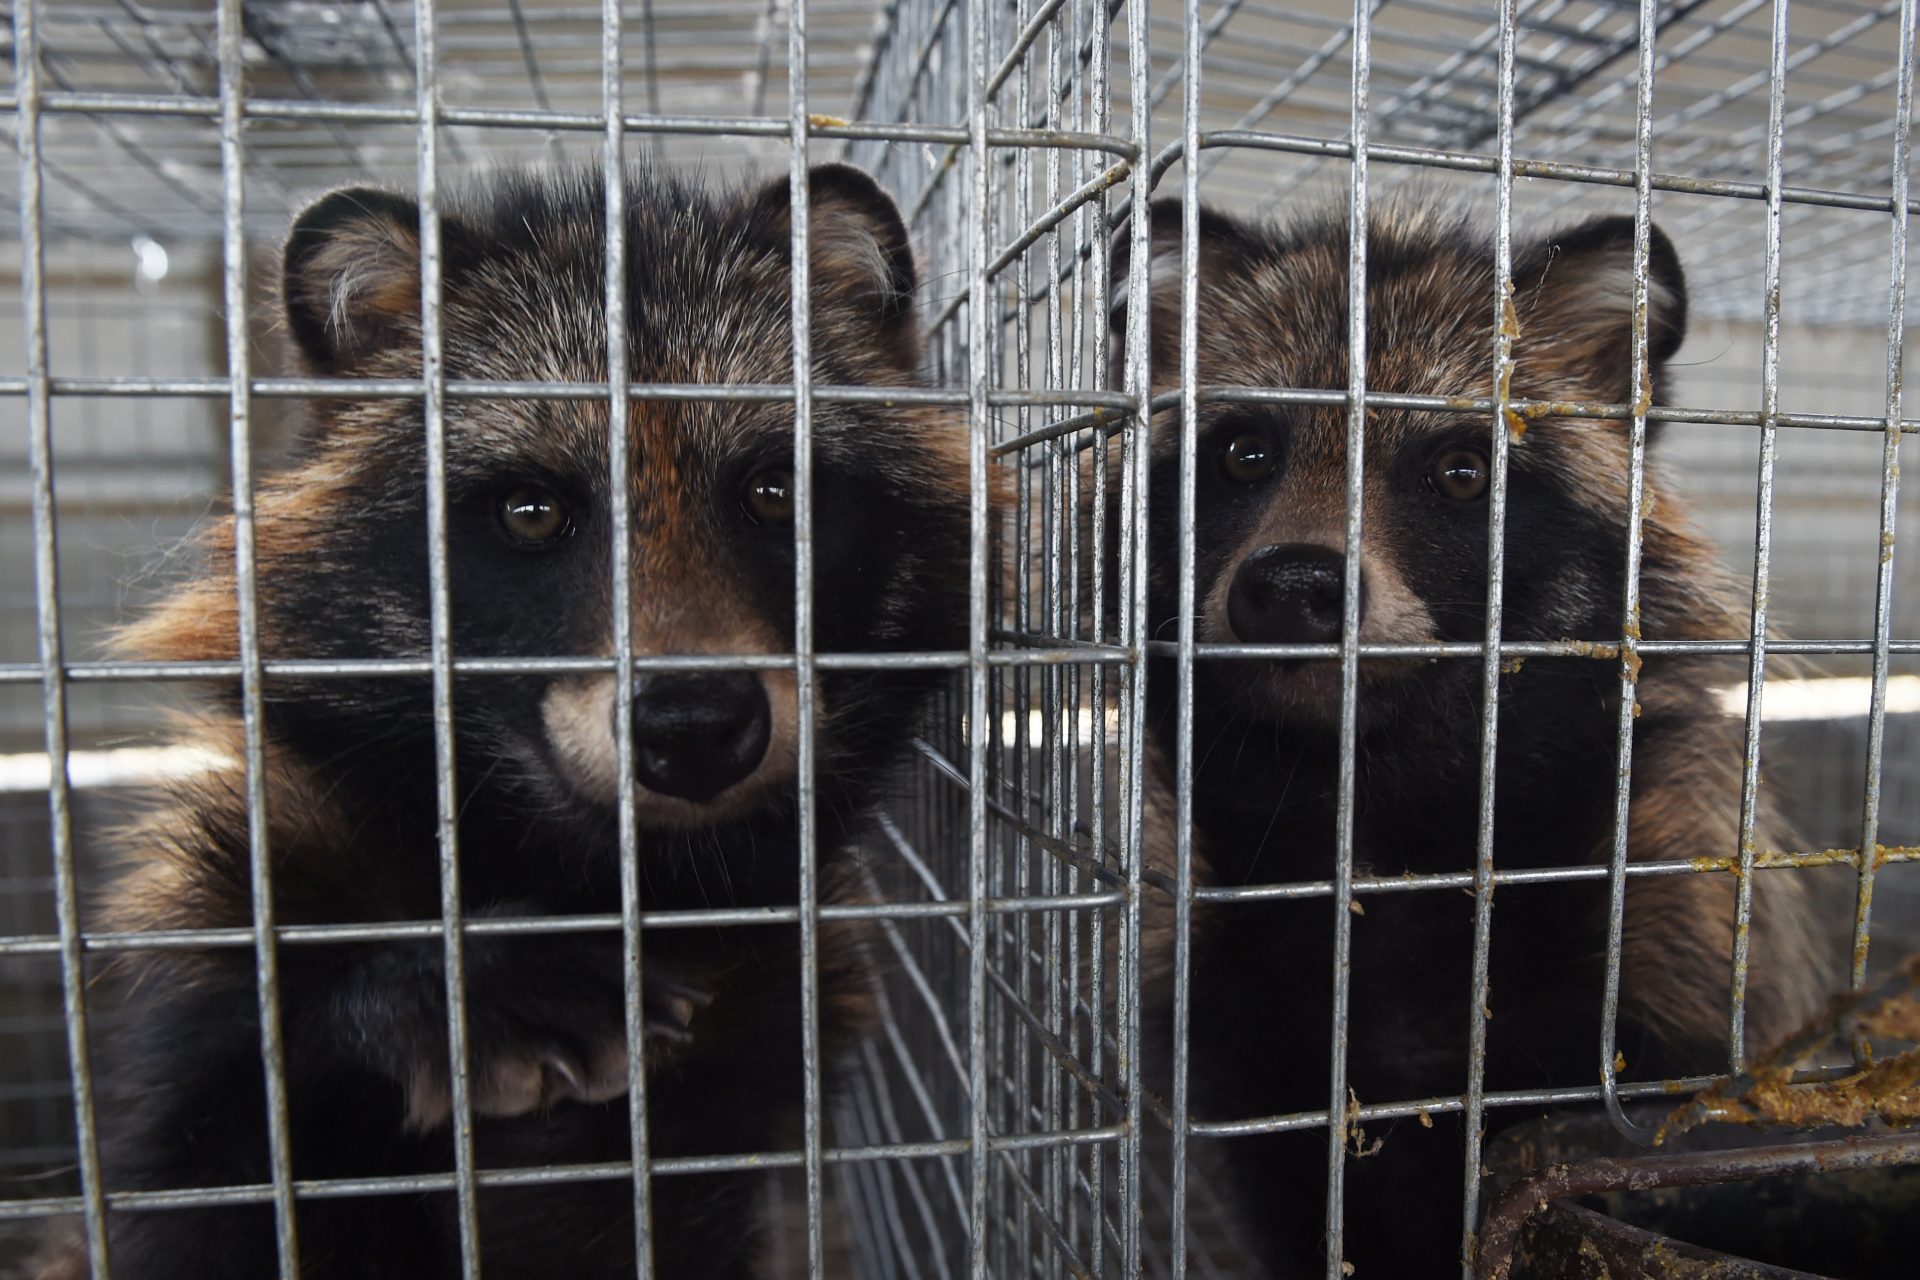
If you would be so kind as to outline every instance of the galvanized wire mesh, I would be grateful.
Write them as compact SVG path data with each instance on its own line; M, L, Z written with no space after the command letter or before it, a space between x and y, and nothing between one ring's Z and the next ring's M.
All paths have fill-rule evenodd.
M1920 512L1897 470L1916 424L1901 399L1914 0L1856 3L1366 0L1338 3L859 0L609 4L13 0L13 57L0 88L18 164L0 167L20 265L1 347L0 724L17 776L0 812L0 1043L5 1223L101 1209L83 1046L112 1006L84 996L89 950L81 910L104 791L153 765L116 750L146 744L168 686L97 661L96 633L150 586L138 569L279 449L279 410L308 387L275 376L275 335L259 322L259 268L301 201L338 183L453 184L498 166L645 153L718 179L841 155L871 170L907 213L921 261L932 380L973 426L977 554L971 646L863 860L874 897L902 905L880 925L881 1029L836 1076L809 1046L810 1117L780 1193L799 1226L781 1271L888 1276L1251 1274L1205 1162L1231 1126L1190 1127L1181 1077L1148 1078L1140 917L1182 901L1178 844L1149 866L1142 828L1144 663L1149 642L1171 643L1183 667L1209 658L1192 636L1145 636L1139 573L1145 330L1111 327L1113 234L1138 235L1121 213L1154 190L1261 213L1410 192L1475 201L1501 233L1609 208L1660 220L1689 264L1697 315L1666 452L1728 556L1827 678L1809 713L1790 720L1726 690L1820 847L1899 849L1880 867L1876 920L1900 925L1920 829L1919 579L1901 540ZM1369 1099L1365 1120L1424 1104L1480 1110L1538 1099L1484 1097L1477 1083L1462 1100ZM269 1012L276 937L264 913L251 937ZM456 974L463 930L451 877L440 929ZM285 1159L256 1194L288 1213L295 1191ZM234 672L253 701L273 676L246 647ZM1327 1113L1274 1121L1326 1127L1337 1188L1343 1137ZM466 1151L448 1179L469 1211L477 1173ZM1722 649L1764 676L1765 650L1729 635ZM1005 520L990 528L985 498L1001 477L1011 495ZM445 693L453 660L442 629L429 666ZM1122 554L1098 556L1089 528L1117 531ZM1328 910L1371 891L1346 872ZM1477 647L1448 660L1496 663L1514 651ZM82 751L48 791L44 760ZM1613 1079L1563 1100L1616 1101ZM1491 852L1467 887L1490 900ZM645 931L632 893L617 927ZM447 389L425 385L430 424Z

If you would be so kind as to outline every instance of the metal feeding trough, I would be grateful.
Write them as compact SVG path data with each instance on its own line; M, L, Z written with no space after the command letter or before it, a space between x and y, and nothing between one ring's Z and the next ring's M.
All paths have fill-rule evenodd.
M1781 1141L1781 1135L1721 1126L1682 1134L1654 1152L1633 1147L1598 1114L1546 1117L1512 1128L1489 1145L1487 1160L1490 1207L1481 1225L1477 1274L1484 1280L1906 1280L1920 1274L1920 1132L1818 1131Z

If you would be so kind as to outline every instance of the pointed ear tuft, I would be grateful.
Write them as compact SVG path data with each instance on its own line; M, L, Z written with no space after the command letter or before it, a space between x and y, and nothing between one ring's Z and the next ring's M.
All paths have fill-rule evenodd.
M284 248L282 280L283 298L288 325L308 365L321 374L346 373L380 350L419 341L419 209L412 199L382 191L359 188L336 191L308 206L293 223Z
M912 305L917 276L909 234L896 204L867 172L845 164L816 165L808 172L809 270L812 296L816 304L871 324L883 349L904 369L917 370L921 363L920 339ZM751 216L763 232L783 237L791 236L790 180L783 177L767 183L751 200Z
M1623 403L1631 393L1634 274L1634 220L1624 215L1595 218L1538 240L1516 255L1514 270L1515 299L1521 327L1515 358L1534 376L1571 384L1596 399ZM1688 304L1685 276L1673 243L1657 225L1649 228L1647 333L1655 396L1663 394L1664 365L1676 353L1685 336Z
M1144 272L1136 272L1131 261L1131 224L1120 227L1111 256L1113 279L1110 295L1110 323L1116 335L1124 331L1128 303L1133 289L1145 287L1150 298L1152 359L1155 370L1177 370L1181 289L1183 202L1176 197L1155 201L1150 207L1149 259ZM1245 222L1203 204L1198 211L1199 271L1203 289L1209 278L1245 259L1258 243L1258 236Z

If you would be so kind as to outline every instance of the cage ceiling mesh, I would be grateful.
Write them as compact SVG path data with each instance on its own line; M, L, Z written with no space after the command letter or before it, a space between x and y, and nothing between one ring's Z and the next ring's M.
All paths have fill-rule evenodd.
M217 81L211 5L123 0L74 0L44 7L49 229L79 237L202 240L218 236L219 148L213 118ZM415 160L413 8L400 0L263 0L245 5L250 89L248 224L263 239L277 235L290 208L317 190L349 181L406 182ZM1898 1L1804 0L1791 8L1784 145L1787 184L1836 195L1823 204L1788 203L1782 237L1790 322L1828 325L1884 322L1886 251L1861 214L1837 217L1834 205L1884 198L1889 188ZM1703 315L1757 319L1764 236L1760 198L1767 142L1769 7L1764 0L1676 0L1660 7L1653 163L1670 196L1660 215L1695 267L1696 304ZM1291 140L1292 150L1217 148L1204 157L1207 197L1228 207L1272 211L1343 173L1338 152L1313 157L1313 143L1338 144L1348 133L1351 9L1333 0L1283 4L1225 0L1204 8L1202 130L1257 130ZM439 64L452 170L536 160L589 145L600 97L598 7L550 0L441 5ZM778 161L786 105L788 0L629 5L628 102L636 112L764 124L763 138L680 133L632 145L717 172ZM1525 161L1632 170L1637 7L1612 0L1536 0L1518 6L1514 152L1523 164L1515 203L1522 218L1548 219L1576 200L1590 207L1608 188L1528 179ZM1485 7L1437 0L1377 0L1371 38L1373 146L1485 155L1495 134L1497 26ZM870 0L825 0L807 5L809 108L820 118L886 119L873 89L875 36L890 27ZM1150 6L1155 147L1179 135L1181 7L1162 0ZM1379 187L1462 182L1413 164L1376 167ZM549 131L487 129L488 112L551 113ZM1124 79L1114 85L1115 122L1129 120ZM1685 195L1734 191L1747 199L1684 199ZM199 114L178 114L182 97L201 100ZM936 37L920 63L941 55Z

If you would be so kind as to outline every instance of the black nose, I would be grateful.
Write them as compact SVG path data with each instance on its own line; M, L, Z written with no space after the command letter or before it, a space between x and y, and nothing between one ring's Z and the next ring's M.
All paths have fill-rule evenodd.
M761 680L750 672L644 675L633 684L633 722L636 777L651 791L701 802L749 776L764 758L770 738L770 706Z
M1344 556L1335 549L1311 543L1264 546L1247 557L1236 571L1229 594L1229 619L1234 636L1246 643L1329 643L1340 639L1343 607ZM1360 608L1365 615L1364 581Z

